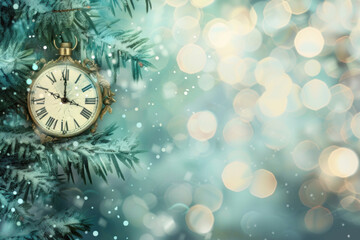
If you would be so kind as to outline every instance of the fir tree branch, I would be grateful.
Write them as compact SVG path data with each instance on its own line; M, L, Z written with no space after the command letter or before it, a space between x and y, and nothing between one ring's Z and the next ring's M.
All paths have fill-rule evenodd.
M79 174L84 182L88 180L92 183L91 170L97 175L103 178L104 181L107 181L107 174L114 172L124 180L124 175L121 169L120 163L129 168L134 169L139 160L135 155L141 151L136 150L137 144L133 141L129 139L115 140L110 137L117 128L113 125L106 129L105 131L94 134L81 135L70 141L55 142L50 144L42 145L37 137L31 128L25 130L21 130L5 129L0 132L0 157L9 156L14 156L22 162L39 162L44 170L57 174L57 165L61 167L68 178L74 180L73 168Z

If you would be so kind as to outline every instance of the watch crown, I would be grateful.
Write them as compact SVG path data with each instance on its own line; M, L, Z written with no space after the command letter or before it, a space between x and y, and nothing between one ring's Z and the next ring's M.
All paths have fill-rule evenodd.
M72 52L72 43L70 42L62 42L59 49L59 54L62 56L71 56Z

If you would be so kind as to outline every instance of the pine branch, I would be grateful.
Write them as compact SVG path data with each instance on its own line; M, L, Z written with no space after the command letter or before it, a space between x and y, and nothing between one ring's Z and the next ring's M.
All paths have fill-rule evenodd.
M113 124L103 132L78 136L71 141L56 142L45 145L41 144L38 137L34 134L31 128L21 130L7 129L3 129L0 133L0 157L7 156L15 156L19 161L28 162L39 162L44 170L57 174L57 168L58 164L62 168L68 179L74 180L74 169L81 177L84 182L88 180L92 183L91 170L97 175L103 178L104 181L107 181L107 175L114 172L123 179L125 179L121 166L122 164L131 169L135 169L135 165L140 161L135 155L141 151L136 150L137 144L130 139L116 140L110 138L116 128Z
M81 215L77 214L72 211L66 212L60 212L50 215L43 215L33 216L22 220L23 224L21 227L11 226L6 226L10 229L6 233L1 227L1 225L5 225L7 223L0 223L0 239L15 240L23 240L27 239L32 240L42 240L46 239L53 240L72 240L77 238L81 238L80 232L88 231L90 229L90 225L88 221L83 217ZM30 215L26 215L27 218Z
M87 41L82 44L84 50L88 59L95 55L95 61L101 66L104 58L108 68L112 70L114 80L122 67L126 67L128 62L130 63L132 71L132 76L135 81L141 78L141 69L144 67L154 67L151 63L145 60L151 57L150 50L151 46L147 44L148 39L140 37L140 32L136 31L130 31L116 30L111 27L119 21L115 20L108 22L99 19L94 23L97 27L98 33L90 31L87 35Z

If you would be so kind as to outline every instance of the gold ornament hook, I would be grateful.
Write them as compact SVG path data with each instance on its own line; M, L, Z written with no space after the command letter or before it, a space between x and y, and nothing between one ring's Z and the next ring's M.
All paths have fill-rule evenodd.
M71 49L73 50L77 47L78 43L78 40L76 36L74 36L75 38L75 46Z
M78 44L78 40L76 36L74 36L75 40L75 46L71 49L72 51L76 48ZM56 44L56 40L54 38L53 40L53 44L56 49L59 50L59 48Z

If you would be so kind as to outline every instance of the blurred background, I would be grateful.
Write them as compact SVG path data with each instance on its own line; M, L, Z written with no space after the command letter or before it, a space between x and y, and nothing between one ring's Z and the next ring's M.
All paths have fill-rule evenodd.
M152 0L153 9L145 15L145 6L138 7L132 19L124 14L122 27L141 30L153 45L153 69L143 69L143 79L136 83L132 82L130 69L125 69L113 85L117 100L112 115L108 115L99 127L103 128L116 121L120 126L117 137L133 136L138 138L140 146L145 152L138 155L142 162L135 173L126 169L126 181L121 181L115 175L107 185L100 179L93 185L82 185L73 195L73 204L92 217L95 224L85 239L185 240L200 239L228 240L251 239L260 240L283 239L291 240L310 239L359 239L360 212L360 178L358 157L360 132L359 96L360 88L359 75L360 37L359 14L360 0L272 0L268 1L222 0ZM103 74L110 79L111 71Z

